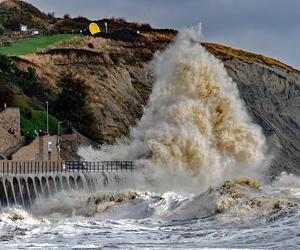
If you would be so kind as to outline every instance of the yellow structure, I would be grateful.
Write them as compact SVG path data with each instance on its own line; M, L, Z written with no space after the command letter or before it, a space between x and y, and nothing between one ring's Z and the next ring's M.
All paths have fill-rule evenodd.
M89 30L92 36L93 35L100 33L101 31L100 27L95 23L93 22L89 24Z

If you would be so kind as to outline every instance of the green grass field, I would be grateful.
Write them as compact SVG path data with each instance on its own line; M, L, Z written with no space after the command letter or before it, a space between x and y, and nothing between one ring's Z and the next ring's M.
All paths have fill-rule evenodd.
M79 35L73 34L58 34L56 35L39 37L28 40L20 41L16 42L11 46L4 46L0 47L0 54L9 55L7 56L17 55L15 56L30 54L36 52L41 49L44 49L58 42L78 36Z
M46 131L47 123L47 116L46 112L37 110L33 107L24 99L20 96L16 96L14 102L14 106L19 107L21 111L21 127L22 135L26 135L27 132L31 133L35 130L42 130ZM54 116L50 115L49 116L49 134L52 135L56 135L57 133L57 127L58 121ZM30 111L31 113L31 117L26 116Z

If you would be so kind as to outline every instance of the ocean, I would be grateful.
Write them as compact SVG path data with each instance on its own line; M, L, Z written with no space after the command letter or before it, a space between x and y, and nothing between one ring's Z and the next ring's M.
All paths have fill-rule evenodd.
M290 175L282 175L276 182L257 188L247 184L238 184L239 182L229 182L200 194L168 192L162 193L132 190L132 186L126 191L123 183L123 190L90 192L79 191L61 192L47 198L41 198L36 201L32 208L26 210L20 207L9 207L1 209L0 220L0 249L7 249L284 249L298 249L300 244L300 184L296 188L293 181L297 177Z

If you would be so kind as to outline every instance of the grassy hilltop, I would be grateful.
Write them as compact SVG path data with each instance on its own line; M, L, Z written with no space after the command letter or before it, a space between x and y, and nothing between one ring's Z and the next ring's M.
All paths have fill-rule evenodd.
M12 46L4 46L0 47L0 54L2 54L12 56L12 55L17 56L35 53L52 45L58 42L59 42L72 38L76 37L78 35L70 34L57 34L55 35L47 36L43 36L30 39L29 40L17 41L12 44Z

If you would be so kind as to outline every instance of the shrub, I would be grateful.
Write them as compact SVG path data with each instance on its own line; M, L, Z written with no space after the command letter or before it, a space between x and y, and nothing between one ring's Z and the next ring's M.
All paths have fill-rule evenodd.
M102 142L102 135L98 130L96 126L96 122L95 115L89 107L87 103L87 92L84 80L81 79L70 73L63 73L60 78L59 82L59 86L63 89L61 91L57 96L54 105L54 113L58 118L62 120L66 120L70 121L75 128L80 132L93 140L98 142Z
M18 18L14 18L11 20L10 21L8 25L8 28L14 31L19 31L20 27L20 22Z
M22 90L22 92L29 96L44 97L49 92L44 89L43 85L38 82L37 82L35 69L31 67L28 67L27 70L23 70L17 67L17 66L12 60L12 59L4 55L0 55L0 80L8 85L15 86Z
M47 13L47 16L50 18L55 18L55 12L51 12Z
M70 19L70 15L71 14L68 13L64 14L63 19Z
M10 88L6 86L1 82L0 83L0 109L2 110L5 103L8 106L12 106L14 99L15 94L14 93Z
M5 32L5 30L2 24L0 22L0 35L3 35Z
M0 53L0 72L4 75L10 75L14 74L17 69L17 68L14 62L8 57L4 55L1 55Z

